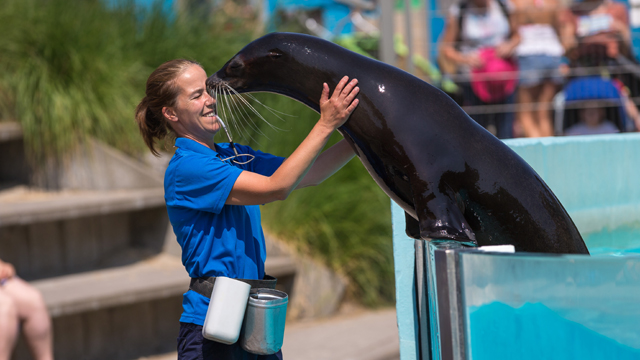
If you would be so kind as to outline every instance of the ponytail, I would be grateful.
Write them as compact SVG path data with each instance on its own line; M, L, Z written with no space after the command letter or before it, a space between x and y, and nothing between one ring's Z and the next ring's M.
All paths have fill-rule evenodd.
M169 135L176 136L169 122L162 113L162 108L175 106L176 100L180 90L175 84L175 80L181 75L184 70L193 65L201 65L194 61L181 59L166 62L159 66L149 77L146 84L146 95L140 102L136 108L135 113L135 119L145 143L153 155L160 156L159 152L155 148L155 140L162 140Z

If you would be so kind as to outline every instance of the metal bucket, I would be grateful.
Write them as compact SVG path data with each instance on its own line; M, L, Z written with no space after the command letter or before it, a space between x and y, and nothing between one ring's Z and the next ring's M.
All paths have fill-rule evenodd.
M243 349L251 353L262 355L268 355L276 353L282 347L284 335L286 316L286 312L288 301L288 296L285 292L269 289L252 289L247 306L242 331L240 342Z

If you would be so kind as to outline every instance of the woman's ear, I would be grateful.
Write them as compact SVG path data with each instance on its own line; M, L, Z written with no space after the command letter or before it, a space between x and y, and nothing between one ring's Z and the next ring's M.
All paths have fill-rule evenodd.
M170 121L177 122L178 120L177 114L176 113L172 107L163 107L162 109L162 113L165 118Z

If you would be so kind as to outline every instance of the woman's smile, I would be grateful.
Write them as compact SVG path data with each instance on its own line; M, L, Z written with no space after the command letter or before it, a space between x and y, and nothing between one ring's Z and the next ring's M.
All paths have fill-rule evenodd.
M175 110L178 120L179 126L176 126L177 132L182 136L194 139L204 143L212 140L214 134L218 132L221 126L216 115L216 101L206 90L205 82L207 78L205 71L199 66L194 65L189 68L176 79L176 84L181 90L176 102Z

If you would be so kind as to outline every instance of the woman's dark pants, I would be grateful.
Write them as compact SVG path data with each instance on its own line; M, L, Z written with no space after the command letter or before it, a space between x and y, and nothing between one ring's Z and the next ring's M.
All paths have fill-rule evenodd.
M272 355L258 355L249 353L243 350L239 342L232 345L228 345L204 339L202 335L202 326L188 323L180 323L180 330L178 338L178 360L283 360L281 350Z

